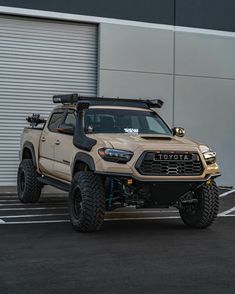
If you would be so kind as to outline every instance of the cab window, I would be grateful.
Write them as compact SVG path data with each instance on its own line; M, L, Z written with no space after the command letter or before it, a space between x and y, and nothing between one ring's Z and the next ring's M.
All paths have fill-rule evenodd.
M64 117L64 110L60 110L62 111L57 111L52 114L48 125L48 129L52 132L57 132L57 128L62 124Z
M73 125L75 128L76 124L76 120L75 111L73 110L69 110L66 116L64 123L67 124Z

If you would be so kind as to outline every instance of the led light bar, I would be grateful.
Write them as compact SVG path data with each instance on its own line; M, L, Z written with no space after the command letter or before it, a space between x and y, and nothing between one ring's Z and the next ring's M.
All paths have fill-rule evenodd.
M161 108L164 102L162 100L158 99L140 99L117 98L97 97L81 96L76 93L72 94L58 95L53 96L53 102L56 103L69 104L73 104L81 102L87 102L91 105L108 105L127 106L133 107L150 108Z

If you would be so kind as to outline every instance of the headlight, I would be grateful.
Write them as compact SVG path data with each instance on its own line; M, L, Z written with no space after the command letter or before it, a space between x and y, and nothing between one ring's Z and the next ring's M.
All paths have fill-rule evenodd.
M211 164L216 162L216 152L213 151L209 149L210 148L204 145L200 145L199 147L204 157L207 164Z
M102 148L98 150L99 155L105 160L108 161L119 163L124 163L129 162L133 155L133 152L129 151L115 149L107 148Z

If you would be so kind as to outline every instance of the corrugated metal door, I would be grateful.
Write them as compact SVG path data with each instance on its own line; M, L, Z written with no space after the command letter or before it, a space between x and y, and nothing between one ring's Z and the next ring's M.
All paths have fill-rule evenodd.
M0 20L0 186L15 185L18 163L18 157L20 137L23 128L26 124L25 117L33 113L40 113L46 117L53 107L52 100L52 95L56 94L76 92L86 95L96 95L97 65L97 26L95 25L54 21L38 19L29 19L25 18L0 16Z

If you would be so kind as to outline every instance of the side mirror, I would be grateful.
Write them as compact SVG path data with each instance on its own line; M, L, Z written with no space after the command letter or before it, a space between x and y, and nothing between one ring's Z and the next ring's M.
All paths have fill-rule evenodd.
M172 130L174 136L183 137L185 136L185 129L181 127L174 127Z
M61 124L57 129L58 132L62 133L69 134L73 135L75 130L75 129L74 125L70 124Z

